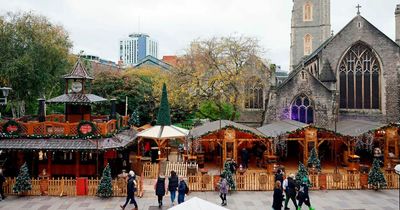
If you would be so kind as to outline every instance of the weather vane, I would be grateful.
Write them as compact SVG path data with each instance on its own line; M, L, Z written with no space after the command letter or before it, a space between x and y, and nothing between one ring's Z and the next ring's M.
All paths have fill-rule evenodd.
M358 4L356 7L358 11L357 10L357 15L360 15L360 8L363 7Z

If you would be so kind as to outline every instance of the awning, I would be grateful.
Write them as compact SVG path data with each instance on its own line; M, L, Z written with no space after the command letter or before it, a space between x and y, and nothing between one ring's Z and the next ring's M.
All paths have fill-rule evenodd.
M221 207L222 206L210 202L199 198L198 197L194 197L184 202L169 209L170 210L212 210L228 210L227 208Z
M255 135L260 136L264 136L261 132L254 128L228 120L216 120L218 121L208 122L203 124L203 125L195 127L190 132L190 136L194 138L198 138L209 133L211 133L217 131L226 127L232 127L241 130L247 131Z
M347 136L353 136L351 137L359 136L368 132L372 130L375 130L385 126L385 124L381 124L380 122L376 122L361 120L342 120L337 123L337 127L336 131L342 135Z
M304 123L287 119L283 120L277 121L268 124L256 129L259 131L264 135L269 137L273 137L273 138L286 133L295 131L309 126L309 125Z
M166 126L157 125L142 131L137 134L137 136L146 138L157 139L176 138L186 137L190 131L173 125L167 126Z
M101 97L93 94L64 94L48 100L47 99L46 103L93 103L107 101L107 99Z
M115 135L115 136L109 138L93 139L58 139L54 138L44 139L4 139L0 140L0 149L9 150L73 150L101 150L116 149L125 147L133 143L136 138L133 131L127 130Z

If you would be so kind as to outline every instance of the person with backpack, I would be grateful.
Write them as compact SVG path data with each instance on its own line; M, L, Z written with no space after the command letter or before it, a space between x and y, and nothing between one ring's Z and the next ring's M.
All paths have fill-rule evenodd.
M296 184L294 180L295 176L294 174L290 174L290 175L286 180L285 178L284 185L285 186L284 188L286 196L285 201L285 210L289 210L290 208L287 207L289 200L290 199L291 199L296 209L298 208L296 200Z
M309 191L308 182L309 182L307 178L305 177L304 177L300 186L300 188L298 194L298 199L299 201L297 210L301 210L301 207L303 203L310 208L308 209L310 210L315 210L311 205L309 196L308 191Z
M171 171L171 176L167 179L169 179L168 186L168 190L170 193L171 203L173 207L174 203L176 197L176 193L178 186L178 176L177 176L175 171Z
M157 180L154 187L155 189L155 194L157 195L158 199L159 208L161 208L163 204L163 197L166 193L166 187L165 180L165 176L159 176L157 179Z
M185 194L188 194L189 193L189 189L186 183L183 178L184 177L180 177L180 179L178 189L178 204L183 203L185 198Z
M128 175L127 188L127 194L126 201L124 205L120 205L121 209L123 209L124 210L130 200L130 204L134 204L135 207L134 210L138 210L138 206L135 199L134 194L136 190L136 188L135 173L131 170Z
M220 177L219 187L220 189L220 197L222 201L221 205L224 206L228 205L227 204L226 195L228 192L228 184L224 174L221 174Z

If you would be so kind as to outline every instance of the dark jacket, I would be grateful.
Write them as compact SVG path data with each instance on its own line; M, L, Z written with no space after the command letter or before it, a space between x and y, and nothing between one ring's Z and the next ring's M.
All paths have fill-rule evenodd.
M282 207L283 198L283 194L282 190L278 188L279 189L275 188L274 191L273 197L273 201L272 208L275 210L280 210Z
M283 179L284 181L283 176L283 174L281 173L276 173L275 176L275 182L278 181L282 182L280 183L283 184Z
M171 191L176 191L178 187L178 177L176 176L171 176L173 177L169 177L168 190Z
M178 194L185 194L186 189L186 185L185 180L184 182L183 180L179 182L178 190Z
M243 161L248 161L249 157L248 151L245 149L241 151L241 157Z
M298 199L301 200L305 200L309 199L309 195L308 193L309 189L308 185L303 183L303 184L300 185L300 187L298 195Z
M291 178L289 176L288 180L288 184L287 191L289 194L290 195L296 195L296 185L295 181Z
M165 185L165 178L160 178L160 176L157 180L156 187L155 191L156 195L160 196L164 196L166 192Z
M130 196L134 195L135 189L134 177L129 177L127 184L127 192L128 196Z

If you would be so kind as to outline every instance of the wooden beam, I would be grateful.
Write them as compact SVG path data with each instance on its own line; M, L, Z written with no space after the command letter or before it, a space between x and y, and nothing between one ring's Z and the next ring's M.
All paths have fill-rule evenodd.
M321 141L317 143L317 150L318 148L318 147L326 140L321 140Z

